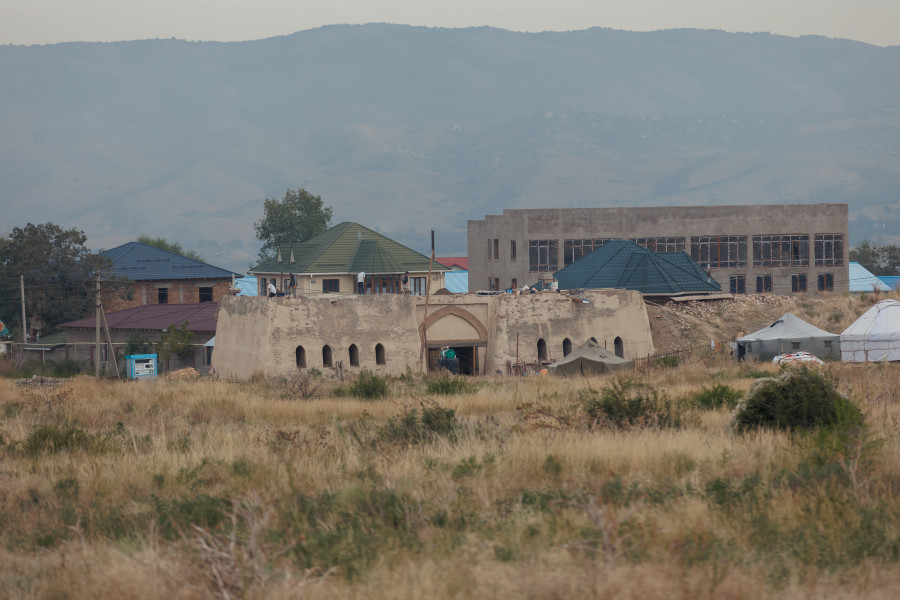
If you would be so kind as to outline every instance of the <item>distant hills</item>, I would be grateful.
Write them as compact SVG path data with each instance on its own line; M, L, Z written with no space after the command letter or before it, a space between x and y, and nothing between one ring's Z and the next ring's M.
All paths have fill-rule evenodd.
M84 229L93 248L110 248L144 233L164 236L226 268L246 270L258 247L251 224L261 216L263 198L281 195L287 187L306 187L335 208L335 222L353 219L426 253L430 228L436 230L439 255L466 253L465 220L520 207L845 202L851 206L851 241L900 242L900 47L883 48L845 40L685 30L639 33L602 29L557 33L516 33L489 28L447 29L384 25L326 27L253 42L217 43L169 40L0 47L0 207L5 228L46 221Z

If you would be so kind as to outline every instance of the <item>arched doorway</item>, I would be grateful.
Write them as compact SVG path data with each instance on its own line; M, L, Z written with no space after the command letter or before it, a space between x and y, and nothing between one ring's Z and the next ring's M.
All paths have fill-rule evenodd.
M620 337L616 337L614 341L614 346L615 354L620 357L624 359L624 345L623 341Z
M386 359L384 346L380 343L375 345L375 349L376 365L386 365Z
M359 366L359 357L358 348L355 344L351 344L349 348L349 364L352 366Z
M543 338L539 338L537 342L537 357L539 361L544 361L548 360L547 345Z
M332 351L329 345L325 345L322 349L322 359L324 367L333 367L332 355Z
M563 341L563 357L568 356L572 351L572 343L570 339L566 337Z
M442 348L449 348L453 350L458 361L459 374L474 375L481 373L484 366L488 336L486 327L476 316L461 306L450 305L443 307L428 315L427 319L419 326L420 339L427 344L426 364L429 371L439 369L438 362Z

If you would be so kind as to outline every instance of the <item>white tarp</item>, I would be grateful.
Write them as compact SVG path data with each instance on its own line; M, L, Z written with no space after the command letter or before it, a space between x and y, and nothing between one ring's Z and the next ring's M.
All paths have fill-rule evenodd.
M844 331L840 336L842 361L850 362L883 361L900 361L900 303L896 300L883 300L872 307Z

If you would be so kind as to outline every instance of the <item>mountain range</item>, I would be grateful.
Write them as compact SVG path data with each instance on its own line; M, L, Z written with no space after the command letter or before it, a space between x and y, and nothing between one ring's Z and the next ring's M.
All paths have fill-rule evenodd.
M372 24L330 26L252 42L189 42L174 39L0 47L0 225L6 228L47 221L84 230L93 249L107 249L145 234L164 237L198 253L215 265L244 272L257 258L253 222L261 218L263 198L282 196L287 188L304 187L334 208L335 222L355 220L426 254L435 228L438 255L466 254L465 221L511 208L848 202L851 240L900 243L900 47L880 47L847 40L685 29L640 33L598 28L567 32L519 33L489 28L452 29Z

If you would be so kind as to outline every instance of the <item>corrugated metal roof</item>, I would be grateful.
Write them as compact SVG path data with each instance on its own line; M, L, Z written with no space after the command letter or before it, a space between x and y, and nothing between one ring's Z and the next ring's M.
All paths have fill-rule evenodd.
M235 285L238 289L241 296L258 296L258 279L254 276L246 276L248 277L236 278L235 281Z
M111 330L161 330L172 325L179 326L186 321L188 322L187 330L195 332L216 332L216 321L215 316L219 303L207 302L196 304L159 304L147 305L106 314L107 324ZM63 323L58 327L70 329L94 329L96 321L94 317Z
M891 291L890 287L873 274L867 269L857 262L849 262L849 292L856 292Z
M900 276L879 276L877 277L892 289L896 290L900 289Z
M130 242L102 253L113 262L111 275L125 277L133 281L162 280L197 279L231 279L232 275L241 275L155 247L139 242Z
M384 273L423 272L429 269L429 257L414 251L372 230L353 222L343 222L302 243L280 245L276 257L252 268L250 273L356 273L363 271L370 273ZM446 266L435 261L433 269L437 271L449 270Z
M445 288L452 293L468 293L468 271L449 271L444 274Z
M635 290L645 294L672 294L703 291L718 292L722 289L716 280L709 280L706 272L684 252L670 253L654 253L629 240L613 240L554 274L561 290L584 288L590 289L614 288Z
M438 257L436 260L440 261L443 264L454 269L468 270L468 256L463 256L461 257Z

